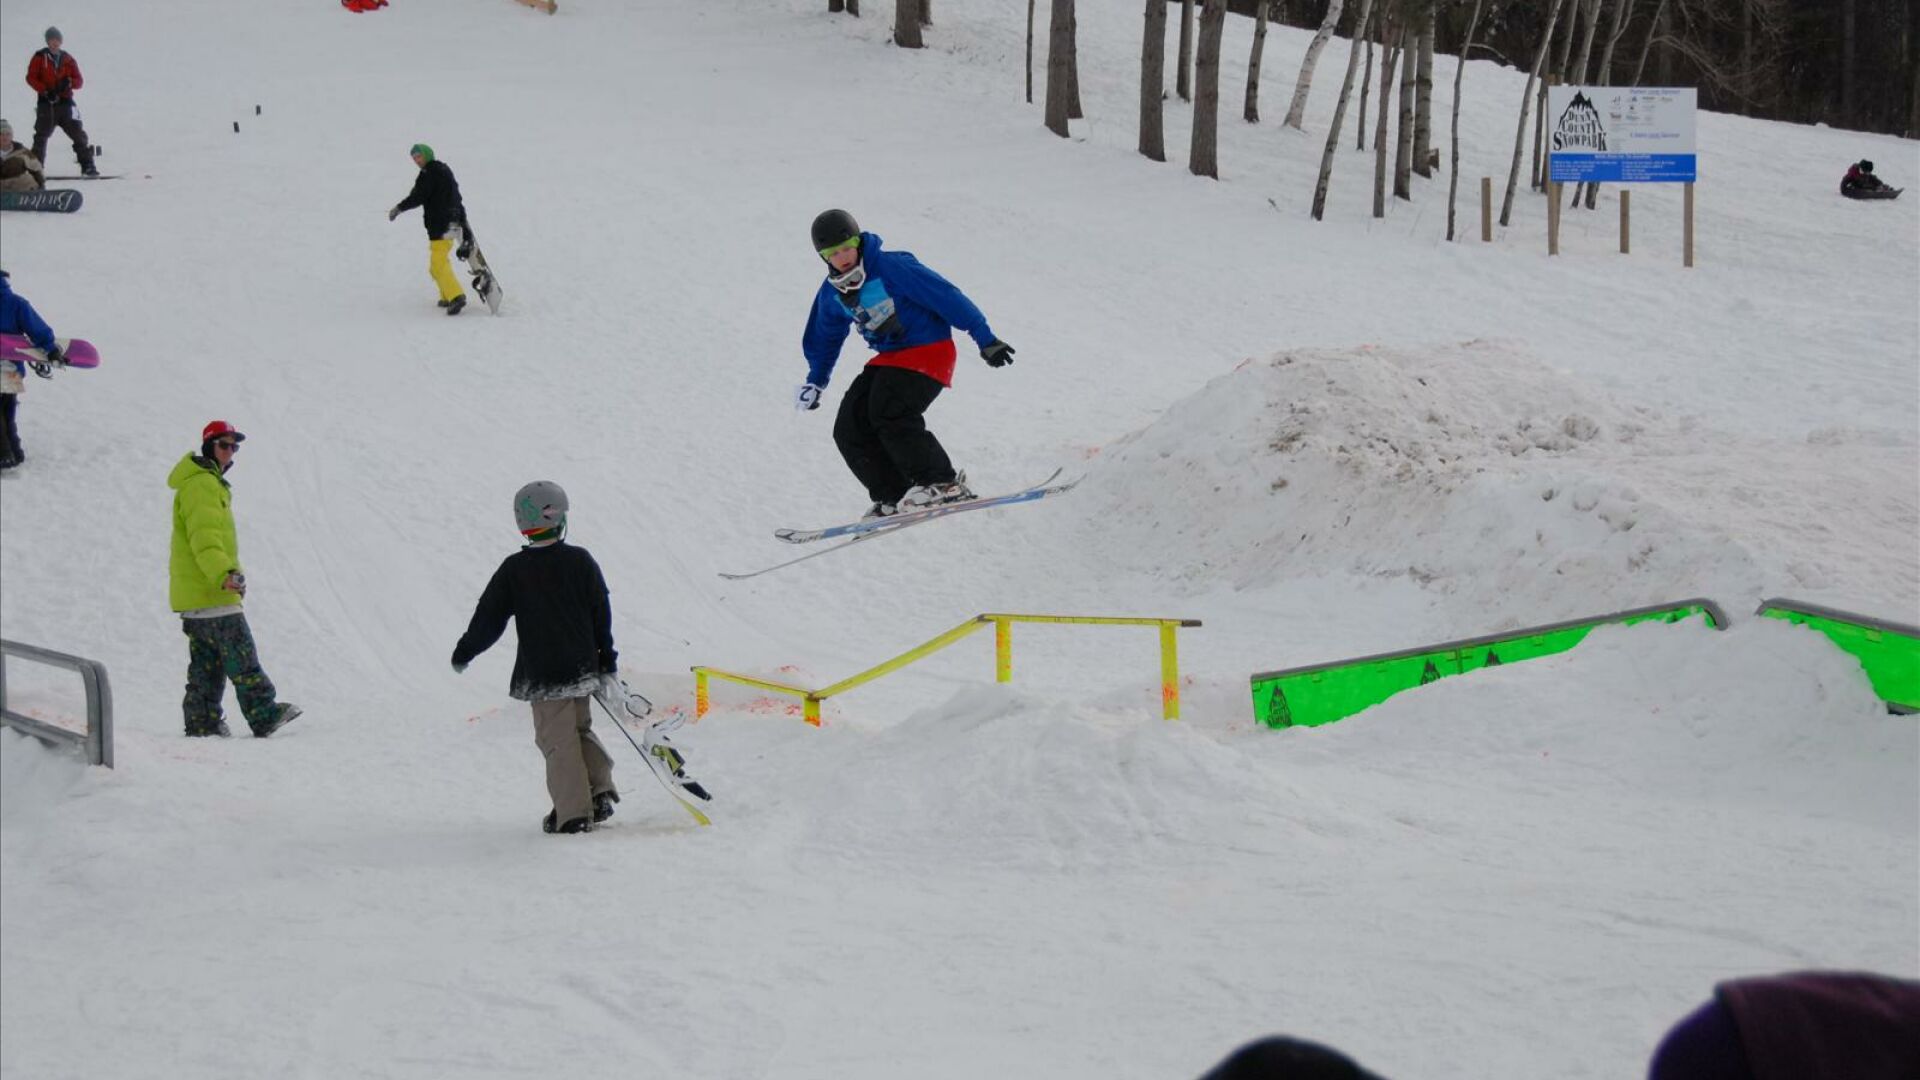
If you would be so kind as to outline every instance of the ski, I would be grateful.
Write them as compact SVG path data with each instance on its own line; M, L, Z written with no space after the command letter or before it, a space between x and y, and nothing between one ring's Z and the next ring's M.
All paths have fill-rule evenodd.
M667 793L702 826L712 825L711 818L686 796L690 795L703 801L711 801L712 797L699 782L688 776L684 770L685 757L668 740L665 733L678 727L685 721L679 717L668 717L644 729L641 741L635 741L608 701L609 690L604 684L592 696L640 754ZM616 692L623 696L622 709L635 716L643 716L651 712L651 703L622 686Z
M922 523L931 518L923 518L881 528L868 530L836 544L811 550L799 556L761 569L742 573L719 572L718 577L729 580L745 580L766 574L882 536Z
M1063 484L1053 484L1064 470L1057 469L1048 477L1039 483L1012 493L938 505L916 510L819 529L780 529L775 531L775 537L787 543L802 544L844 536L859 536L959 513L1033 501L1072 490L1083 478L1076 478Z

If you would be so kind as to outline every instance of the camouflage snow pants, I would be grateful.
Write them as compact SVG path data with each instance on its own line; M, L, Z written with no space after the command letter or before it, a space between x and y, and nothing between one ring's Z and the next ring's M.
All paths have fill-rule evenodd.
M243 613L209 618L186 618L181 621L190 646L188 677L183 705L186 735L226 734L222 705L226 682L231 679L245 719L255 731L277 718L276 689L260 665L255 644Z

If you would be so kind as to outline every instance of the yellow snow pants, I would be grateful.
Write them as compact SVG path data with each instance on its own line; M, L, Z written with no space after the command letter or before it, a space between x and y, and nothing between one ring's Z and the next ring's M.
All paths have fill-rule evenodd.
M429 271L438 288L441 301L450 301L464 294L458 279L451 267L449 257L454 241L450 237L430 241Z

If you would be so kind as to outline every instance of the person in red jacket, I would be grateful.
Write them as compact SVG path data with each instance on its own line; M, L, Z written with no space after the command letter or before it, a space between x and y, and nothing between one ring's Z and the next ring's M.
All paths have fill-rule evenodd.
M83 87L83 78L76 60L62 49L63 37L57 27L49 27L44 35L46 47L36 52L31 59L26 76L27 83L38 94L32 154L38 161L45 162L47 145L54 129L58 127L72 139L83 176L98 177L92 147L74 100L74 92Z

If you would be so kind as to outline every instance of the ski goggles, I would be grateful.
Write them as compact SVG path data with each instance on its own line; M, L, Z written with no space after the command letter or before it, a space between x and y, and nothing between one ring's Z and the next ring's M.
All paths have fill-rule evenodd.
M819 255L824 259L831 259L834 255L843 251L857 249L860 244L860 237L856 235L840 243L826 248L819 249Z

